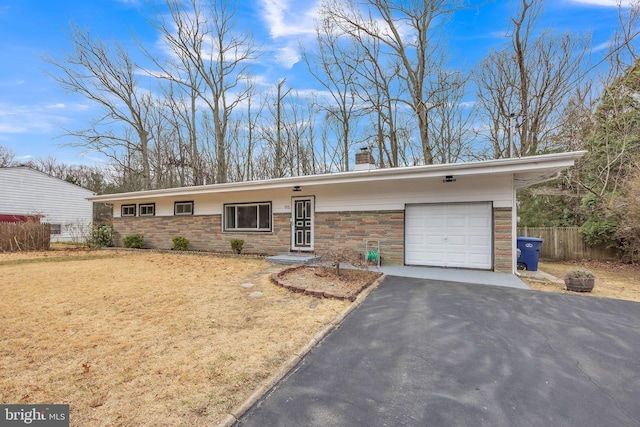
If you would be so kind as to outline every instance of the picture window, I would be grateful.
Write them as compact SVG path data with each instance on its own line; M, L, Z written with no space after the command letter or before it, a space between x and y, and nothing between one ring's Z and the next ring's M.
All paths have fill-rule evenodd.
M258 202L260 203L230 204L224 206L224 231L272 231L272 211L270 202Z

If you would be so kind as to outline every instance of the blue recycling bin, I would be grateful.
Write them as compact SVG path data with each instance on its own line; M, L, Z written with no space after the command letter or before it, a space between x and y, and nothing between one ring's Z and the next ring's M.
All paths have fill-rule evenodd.
M527 270L533 271L537 271L538 267L540 249L544 239L529 237L517 237L518 258L517 261L519 267L523 267Z

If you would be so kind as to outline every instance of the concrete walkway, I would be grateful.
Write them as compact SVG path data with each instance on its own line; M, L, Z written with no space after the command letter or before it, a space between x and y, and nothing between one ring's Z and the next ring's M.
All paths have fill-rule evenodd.
M452 282L481 284L523 289L531 289L525 284L518 277L512 274L502 273L497 273L489 271L445 268L407 266L383 266L381 267L371 267L372 270L381 272L387 275L393 276L434 280ZM321 257L311 254L299 253L290 253L267 257L266 261L278 264L302 264L306 265L313 264L323 264ZM356 268L352 266L344 265L345 268Z
M400 266L383 266L379 268L373 268L373 270L380 271L389 276L393 276L441 281L477 284L490 285L522 289L531 289L517 277L512 274L487 271L428 267Z

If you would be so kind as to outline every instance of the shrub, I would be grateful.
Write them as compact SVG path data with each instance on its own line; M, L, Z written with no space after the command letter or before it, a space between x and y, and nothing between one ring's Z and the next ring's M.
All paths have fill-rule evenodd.
M139 234L134 234L124 237L123 241L124 247L129 248L143 248L144 244L143 239L143 235Z
M321 255L322 260L326 260L330 262L334 270L335 274L339 277L341 274L341 263L360 268L368 269L367 260L361 256L359 252L349 249L339 249L335 250L330 250L324 251Z
M96 246L103 247L98 245L93 245L93 228L91 225L78 220L74 221L65 223L62 227L67 235L71 237L71 242L65 242L80 246L81 245Z
M189 249L190 241L184 237L180 236L177 236L172 239L173 245L172 249L178 251L185 251Z
M88 244L92 247L100 247L100 248L113 246L113 240L115 235L115 231L112 225L94 225L91 230L90 238Z
M245 242L244 240L240 239L232 239L231 238L230 243L232 250L239 254L242 252L243 246Z
M566 273L565 278L565 279L574 278L593 278L595 277L593 273L589 271L585 270L575 269L577 270L572 270Z

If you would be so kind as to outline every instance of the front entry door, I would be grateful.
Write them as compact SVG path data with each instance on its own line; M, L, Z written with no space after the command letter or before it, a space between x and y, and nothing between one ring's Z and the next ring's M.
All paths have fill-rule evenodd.
M314 201L313 197L301 197L299 198L293 198L292 203L292 249L297 250L313 250L314 240L313 226L314 224Z

